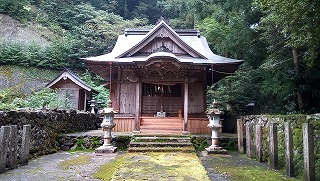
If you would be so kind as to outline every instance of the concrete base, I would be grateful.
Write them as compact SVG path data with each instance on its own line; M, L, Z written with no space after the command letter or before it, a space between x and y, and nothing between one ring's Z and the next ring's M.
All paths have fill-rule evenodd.
M117 147L111 146L100 146L99 148L95 149L95 153L113 153L117 151Z
M205 148L208 154L227 154L227 150L226 150L221 147L207 147L209 148Z
M190 135L190 132L188 131L182 131L181 134L184 135Z
M131 134L131 136L138 135L142 133L139 131L132 131Z

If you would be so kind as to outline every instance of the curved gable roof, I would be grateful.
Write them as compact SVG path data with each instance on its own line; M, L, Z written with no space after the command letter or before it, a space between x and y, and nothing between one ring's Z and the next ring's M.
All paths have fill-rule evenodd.
M177 44L185 51L191 55L192 57L196 58L200 57L204 59L208 59L206 56L200 53L190 46L184 41L183 41L177 33L169 26L164 22L166 21L161 20L159 24L158 24L145 35L145 37L129 49L124 52L116 57L116 58L120 58L129 57L140 50L156 37L160 32L162 28L168 32L171 36L169 36L170 39Z

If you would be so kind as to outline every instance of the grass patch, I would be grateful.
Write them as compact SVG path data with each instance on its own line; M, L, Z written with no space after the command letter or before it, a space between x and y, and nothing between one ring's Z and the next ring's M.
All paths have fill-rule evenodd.
M98 171L92 175L96 178L98 178L107 181L111 180L113 175L114 175L115 171L119 168L124 164L124 158L122 155L121 157L117 157L116 159L109 162L100 166Z
M73 166L81 165L84 164L88 164L90 161L90 156L86 155L82 155L78 156L72 159L63 161L59 163L59 167L63 169L64 170L66 170Z

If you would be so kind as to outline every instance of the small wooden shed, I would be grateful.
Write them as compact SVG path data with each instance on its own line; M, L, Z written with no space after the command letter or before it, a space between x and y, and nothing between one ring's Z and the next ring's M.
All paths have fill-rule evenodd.
M129 132L134 130L144 132L148 132L175 133L183 131L188 131L194 134L199 133L209 133L208 123L208 119L205 113L206 107L206 86L214 83L237 70L239 65L244 61L223 57L215 54L211 51L205 38L201 36L199 30L173 30L166 22L162 20L152 29L126 29L124 34L119 36L116 44L112 52L107 54L95 57L84 58L89 69L105 79L111 85L110 96L113 103L113 108L119 111L115 118L116 126L115 131Z
M98 92L88 85L83 81L75 74L68 69L64 69L66 70L63 72L50 82L46 85L46 88L56 89L58 92L58 100L61 106L67 108L71 108L77 110L82 110L86 111L87 104L87 100L91 100L92 96L92 94L98 94Z

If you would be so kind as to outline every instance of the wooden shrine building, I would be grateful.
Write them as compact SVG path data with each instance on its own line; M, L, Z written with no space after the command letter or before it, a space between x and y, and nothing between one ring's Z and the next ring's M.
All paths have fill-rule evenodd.
M173 30L166 22L162 20L153 29L126 29L124 34L119 36L115 46L112 52L101 56L85 58L84 59L89 69L104 78L109 84L111 99L113 102L113 108L119 112L115 115L116 131L128 132L133 131L150 132L173 133L184 131L188 131L194 134L201 133L209 133L210 129L207 126L209 122L205 113L206 107L206 86L214 83L226 76L226 73L232 73L237 70L239 66L243 61L234 59L226 58L215 54L210 50L205 38L201 36L199 31L195 30Z
M66 70L60 74L54 79L46 85L46 88L49 88L56 89L58 93L58 98L59 106L63 107L64 108L71 108L77 110L82 110L86 111L87 103L87 101L92 99L92 94L98 94L98 91L95 90L88 85L83 81L76 75L68 69L64 69Z

